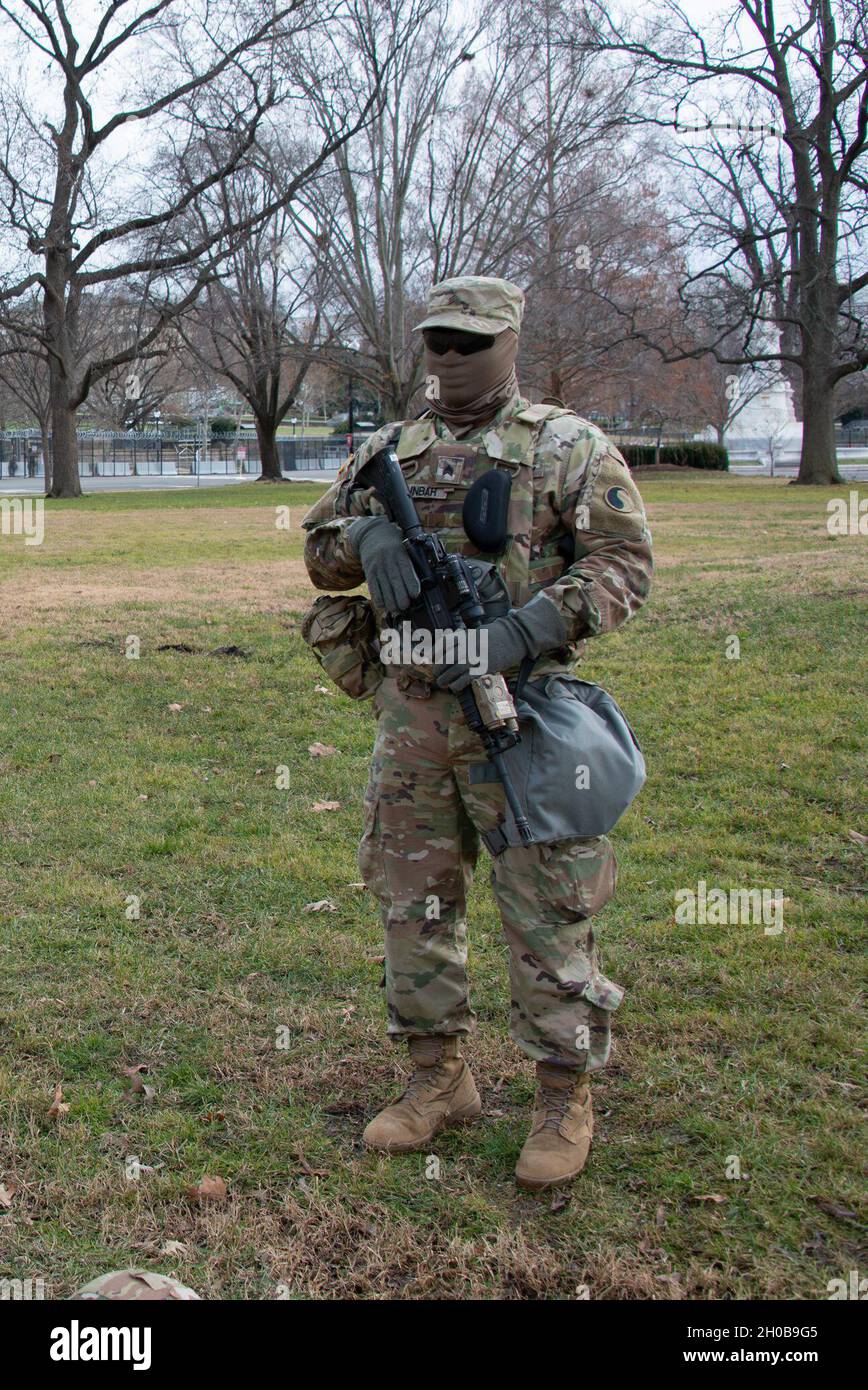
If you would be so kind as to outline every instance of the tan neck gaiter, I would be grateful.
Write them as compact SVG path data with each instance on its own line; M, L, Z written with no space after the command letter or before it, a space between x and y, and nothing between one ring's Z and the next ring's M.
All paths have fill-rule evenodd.
M438 356L425 349L425 366L429 381L426 397L429 406L456 434L485 423L518 391L515 364L519 336L510 328L497 335L491 348L464 357L453 350Z

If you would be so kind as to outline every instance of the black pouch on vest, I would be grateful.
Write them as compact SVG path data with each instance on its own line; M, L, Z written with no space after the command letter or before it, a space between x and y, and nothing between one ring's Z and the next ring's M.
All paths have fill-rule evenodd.
M467 493L462 510L462 522L464 531L472 543L484 554L499 554L505 548L508 537L508 516L512 476L510 471L494 468L487 471L472 484Z

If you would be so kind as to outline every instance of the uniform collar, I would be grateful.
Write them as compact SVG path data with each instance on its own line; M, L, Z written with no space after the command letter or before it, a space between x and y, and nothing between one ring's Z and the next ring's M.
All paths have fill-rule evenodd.
M448 442L466 443L480 437L496 427L518 411L526 407L529 402L519 393L517 393L482 426L472 428L456 436L443 419L432 412L428 417L432 422L437 437Z

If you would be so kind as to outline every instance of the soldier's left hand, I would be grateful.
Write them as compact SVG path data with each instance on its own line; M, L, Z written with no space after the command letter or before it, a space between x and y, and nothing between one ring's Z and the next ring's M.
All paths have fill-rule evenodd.
M556 605L540 592L523 607L495 620L480 631L479 666L471 669L467 662L456 663L439 669L436 678L437 687L459 694L478 676L506 671L518 666L525 657L536 657L563 644L567 635L566 627Z
M506 616L497 619L480 630L479 664L471 668L467 663L455 663L440 669L437 674L436 683L438 687L459 694L476 678L482 675L502 672L520 664L528 652L525 636L512 616Z

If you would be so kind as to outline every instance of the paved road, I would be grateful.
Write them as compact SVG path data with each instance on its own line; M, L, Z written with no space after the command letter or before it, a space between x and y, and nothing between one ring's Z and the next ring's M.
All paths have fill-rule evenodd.
M838 467L841 477L846 481L868 481L868 464L839 462ZM730 473L742 476L769 476L768 465L764 464L730 463ZM789 478L796 477L798 470L796 465L778 465L775 470L775 476Z
M139 490L195 490L254 482L250 476L226 475L202 475L199 481L188 476L156 475L140 475L133 477L81 477L82 493L89 494L107 492ZM30 480L5 478L0 481L0 495L7 496L42 495L44 485L41 479ZM309 473L299 472L284 476L284 481L330 483L336 476L336 470L315 470Z
M199 481L188 476L154 475L140 475L133 477L82 478L82 489L85 494L118 491L143 490L195 490L249 483L254 479L234 474L224 475L202 475ZM42 481L38 480L17 479L0 479L0 495L9 496L42 495ZM299 472L284 476L285 481L331 483L336 475L336 470L318 469L310 472ZM846 482L868 482L868 463L853 463L839 462L839 472ZM729 471L736 476L768 476L768 465L742 463L732 463ZM796 465L778 465L774 476L788 478L796 476Z

